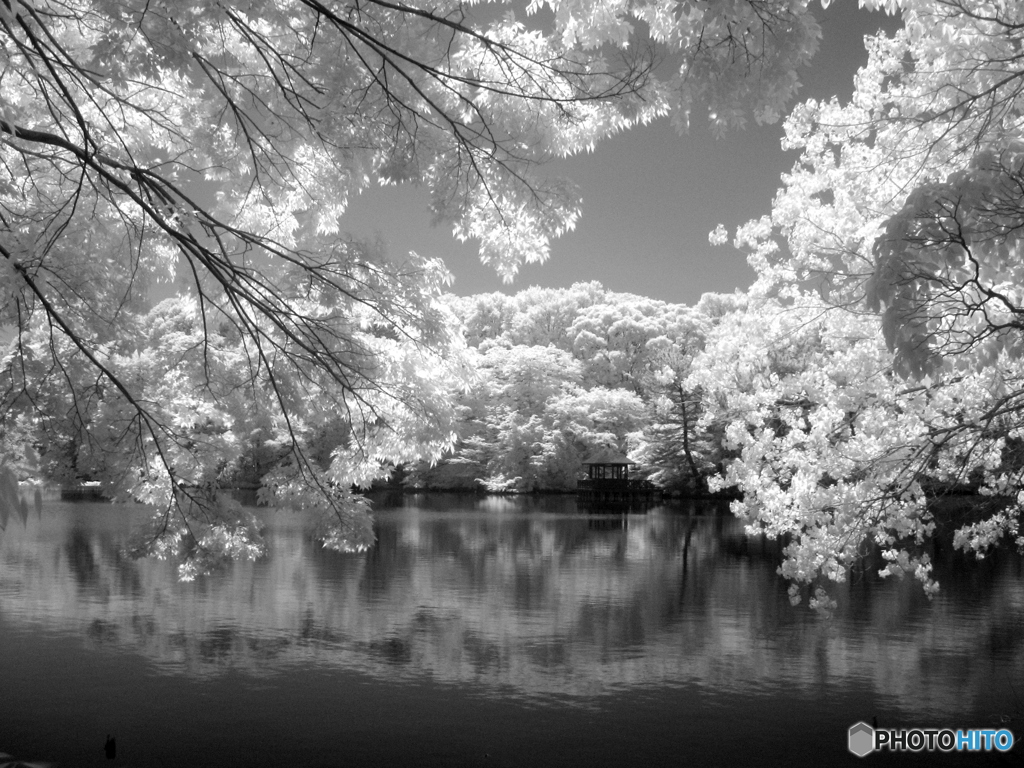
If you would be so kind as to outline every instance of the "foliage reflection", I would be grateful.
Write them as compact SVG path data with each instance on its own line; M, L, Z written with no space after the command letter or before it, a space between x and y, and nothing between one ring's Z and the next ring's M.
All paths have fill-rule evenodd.
M346 669L390 680L428 678L527 699L557 697L581 703L626 687L692 685L723 693L769 694L783 690L868 686L895 697L908 712L950 716L991 688L1020 677L1020 628L1024 596L1019 559L1006 554L974 566L939 552L936 559L945 590L931 603L911 584L881 582L867 572L853 576L831 621L789 604L784 583L775 572L781 554L778 544L745 537L737 521L706 508L656 508L644 514L580 514L572 501L408 497L393 507L378 499L377 546L365 553L344 555L317 546L302 516L264 509L270 556L254 563L239 562L195 584L180 583L170 563L126 558L121 554L130 534L123 507L52 504L23 526L10 526L0 539L0 618L3 631L40 631L143 655L162 673L210 677L230 669L256 676L281 675L294 665ZM126 514L141 520L146 512L139 507Z

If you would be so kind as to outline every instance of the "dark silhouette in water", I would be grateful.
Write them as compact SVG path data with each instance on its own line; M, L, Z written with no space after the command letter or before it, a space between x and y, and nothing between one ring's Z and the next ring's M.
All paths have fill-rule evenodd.
M106 738L104 749L105 751L106 758L112 760L116 758L116 739L108 734Z

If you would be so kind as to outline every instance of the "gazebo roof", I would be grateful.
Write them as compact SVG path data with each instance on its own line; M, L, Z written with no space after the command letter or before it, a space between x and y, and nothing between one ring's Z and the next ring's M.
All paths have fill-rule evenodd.
M623 453L610 447L606 446L595 450L584 459L583 463L587 465L626 465L637 464L632 461Z

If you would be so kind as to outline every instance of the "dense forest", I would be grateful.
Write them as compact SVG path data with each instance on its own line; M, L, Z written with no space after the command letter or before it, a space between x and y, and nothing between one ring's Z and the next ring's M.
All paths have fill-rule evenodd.
M980 555L999 542L1022 544L1024 352L1024 5L1002 0L868 0L863 6L901 15L899 32L865 37L868 61L855 77L852 99L793 103L800 72L816 52L821 32L807 0L612 3L596 0L529 4L527 23L471 3L180 3L0 1L0 453L4 511L11 509L16 477L39 476L58 482L100 479L115 497L154 505L153 531L138 552L180 558L186 578L225 558L262 552L258 520L223 498L222 487L257 479L261 502L322 509L321 540L340 550L372 545L369 511L359 491L402 467L407 483L520 491L571 487L587 452L606 445L627 452L653 481L668 488L735 492L733 510L754 531L787 540L781 572L817 606L869 547L880 547L890 574L912 574L934 592L927 541L940 530L954 530L954 545ZM785 118L785 148L800 154L764 218L709 233L712 243L745 251L758 278L742 295L707 297L691 309L617 294L588 283L567 290L452 298L444 264L412 254L402 261L344 234L346 202L371 184L419 183L430 191L431 213L506 278L548 256L550 241L573 229L581 204L571 184L543 174L545 162L595 149L619 131L666 116L683 132L698 114L717 132ZM936 511L936 494L975 492L982 501L953 515ZM172 297L152 305L157 285Z
M466 391L458 395L457 439L451 453L432 466L425 462L411 468L404 482L417 487L503 491L575 490L585 460L606 447L630 456L639 471L664 489L694 494L706 491L706 478L721 468L721 443L710 424L698 425L701 408L699 393L688 390L686 382L694 358L722 317L745 306L743 295L708 295L694 308L604 290L598 283L582 283L565 290L532 288L511 296L498 293L461 298L448 297L454 314L463 321L474 377Z

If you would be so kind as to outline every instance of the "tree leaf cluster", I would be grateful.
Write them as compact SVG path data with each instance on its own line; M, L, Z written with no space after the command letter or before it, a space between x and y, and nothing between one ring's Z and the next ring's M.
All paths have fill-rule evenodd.
M417 486L522 492L575 490L587 457L607 448L635 456L637 470L668 488L695 490L715 465L717 444L697 428L698 398L688 392L678 398L692 356L702 348L707 331L720 321L721 304L740 306L738 297L709 295L694 308L608 291L592 281L563 289L532 288L511 296L498 293L451 299L453 312L462 319L477 378L461 397L458 436L453 453L432 466L413 467L405 482ZM689 406L689 421L679 419Z

